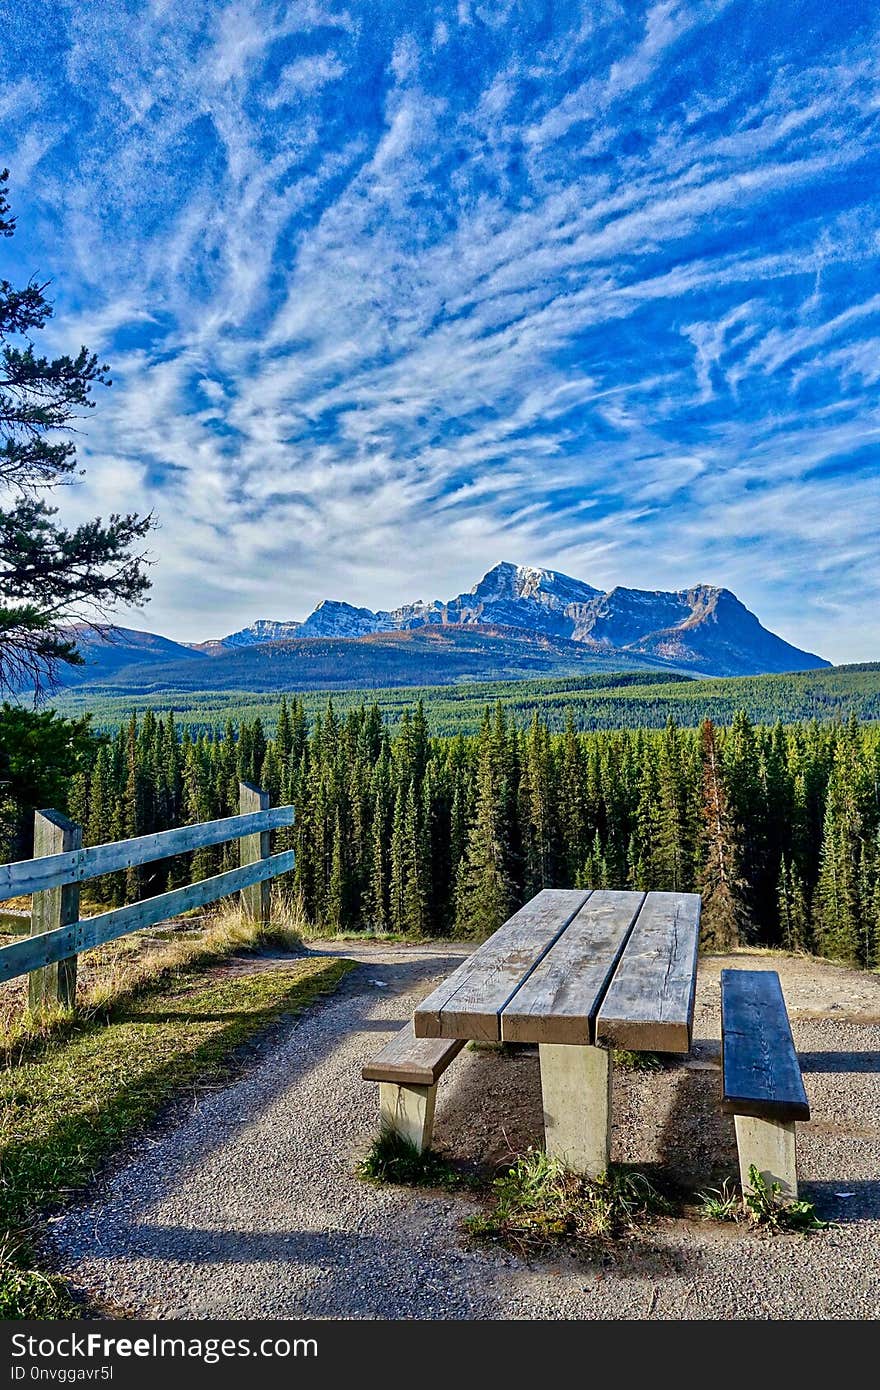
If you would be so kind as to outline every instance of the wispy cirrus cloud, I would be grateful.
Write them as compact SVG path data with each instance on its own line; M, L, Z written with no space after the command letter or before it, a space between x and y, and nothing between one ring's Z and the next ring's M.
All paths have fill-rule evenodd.
M85 483L64 502L72 515L118 506L154 508L161 521L149 625L191 639L262 616L295 617L328 593L377 606L455 592L500 557L565 567L594 583L680 587L703 579L728 585L787 637L842 660L877 655L878 381L880 218L877 196L880 57L875 10L866 3L840 12L801 0L781 13L753 0L665 0L641 6L610 2L578 10L441 3L428 9L261 1L146 7L131 2L113 7L62 6L52 45L25 13L15 64L20 99L0 101L0 160L10 163L22 232L10 246L16 269L49 268L57 280L56 342L89 341L111 360L116 384L88 422Z

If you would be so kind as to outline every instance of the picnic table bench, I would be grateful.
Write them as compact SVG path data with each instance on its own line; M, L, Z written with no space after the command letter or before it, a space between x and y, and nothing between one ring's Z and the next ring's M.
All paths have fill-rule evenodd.
M538 1044L547 1151L574 1171L594 1176L608 1169L610 1142L612 1048L687 1053L691 1045L699 936L700 896L684 893L544 889L507 921L417 1007L412 1021L364 1070L364 1078L381 1081L383 1122L407 1134L420 1150L430 1144L436 1086L440 1075L466 1040Z
M768 1185L777 1184L783 1201L797 1199L796 1122L810 1119L810 1109L777 971L726 969L721 972L723 1111L734 1116L742 1191L751 1189L750 1169L754 1166Z

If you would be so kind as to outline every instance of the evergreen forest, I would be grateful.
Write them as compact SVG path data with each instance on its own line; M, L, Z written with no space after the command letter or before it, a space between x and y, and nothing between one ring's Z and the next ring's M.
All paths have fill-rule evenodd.
M377 705L363 703L340 714L332 703L310 718L299 699L282 700L269 737L261 717L194 736L169 713L133 715L114 735L79 737L75 767L66 783L68 813L93 844L238 813L238 780L254 781L296 810L296 827L275 833L273 849L295 848L297 869L282 883L307 927L326 932L367 930L416 937L451 934L481 939L544 885L698 891L704 899L704 944L720 949L746 943L810 951L870 966L880 965L880 726L849 719L761 725L739 710L727 726L679 727L671 717L662 730L578 731L571 720L557 733L536 713L527 729L518 726L500 705L486 708L477 734L432 735L422 703L404 710L391 730ZM233 867L235 843L95 881L90 891L96 903L114 905Z

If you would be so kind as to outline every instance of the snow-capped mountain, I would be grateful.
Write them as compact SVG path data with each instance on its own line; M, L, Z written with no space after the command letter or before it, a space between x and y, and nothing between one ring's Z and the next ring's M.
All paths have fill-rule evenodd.
M295 621L280 621L260 619L249 626L221 639L217 639L217 643L225 648L246 647L261 643L288 640L299 635L302 624ZM206 642L205 646L214 645Z
M472 589L449 600L418 601L389 611L375 611L334 600L323 600L304 622L273 623L263 620L214 644L204 644L203 650L214 650L294 638L359 638L373 634L438 625L467 625L526 630L535 634L582 643L599 652L651 656L700 673L730 675L811 669L829 664L820 657L793 646L771 632L729 590L705 584L674 592L648 591L620 587L604 592L580 580L550 570L502 562L488 571Z
M375 632L393 630L395 626L388 613L372 611L366 608L359 608L347 603L333 600L322 600L310 616L301 624L297 636L302 637L359 637Z

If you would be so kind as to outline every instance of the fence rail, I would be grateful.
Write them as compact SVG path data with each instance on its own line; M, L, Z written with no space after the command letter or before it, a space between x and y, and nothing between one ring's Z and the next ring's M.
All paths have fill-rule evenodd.
M0 866L0 901L29 892L33 893L30 934L0 948L0 982L29 974L29 1007L36 1012L48 1006L74 1007L78 954L239 891L247 914L260 921L269 921L269 880L294 868L293 851L270 854L270 831L294 824L294 807L269 808L267 793L249 783L240 783L240 815L88 848L81 848L81 829L54 810L35 815L35 859ZM85 880L235 839L239 840L240 867L176 889L87 918L79 917L79 884Z
M289 805L168 830L135 838L43 856L35 859L0 865L0 902L16 896L41 892L59 886L74 883L222 843L254 833L292 826L294 822L294 809Z

